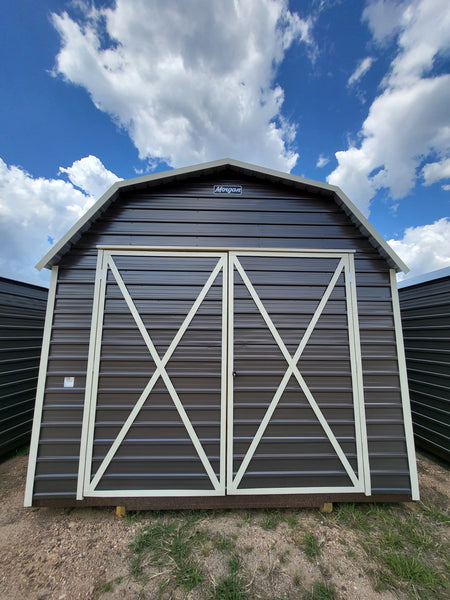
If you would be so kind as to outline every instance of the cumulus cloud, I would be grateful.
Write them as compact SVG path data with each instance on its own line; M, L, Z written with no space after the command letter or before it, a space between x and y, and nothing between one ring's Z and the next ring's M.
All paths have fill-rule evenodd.
M105 168L98 158L90 156L74 162L71 167L59 169L61 173L67 173L70 180L57 179L35 178L19 166L8 166L0 157L0 238L3 242L0 257L0 274L8 278L42 284L48 281L48 273L39 274L33 267L50 248L53 240L59 239L110 185L117 177Z
M450 158L448 158L439 162L429 163L423 167L422 173L424 178L424 185L427 186L431 185L434 183L443 179L450 179ZM443 186L444 189L449 186Z
M180 1L149 2L142 0L117 0L112 7L94 8L84 3L84 18L76 20L66 13L52 15L54 25L60 35L62 44L56 60L55 73L87 90L97 108L107 113L128 132L142 159L163 161L174 167L229 156L290 171L298 160L292 146L296 125L284 119L281 112L284 96L282 88L273 81L288 48L295 42L302 42L307 50L314 48L311 32L312 22L289 10L287 0L215 0L190 2L188 10L180 10Z
M321 154L318 159L316 165L317 168L322 168L328 164L329 160L329 158L324 156Z
M371 67L374 61L374 57L366 57L359 62L356 68L349 78L348 81L348 85L351 86L360 80L368 71Z
M60 167L58 173L65 173L73 185L81 189L87 194L97 199L114 183L121 179L105 167L98 157L90 155L72 163L71 167L66 168Z
M403 238L398 240L392 239L388 241L391 246L411 269L410 273L406 276L408 278L417 276L432 271L450 266L450 246L448 242L450 239L450 219L443 218L428 225L407 228L404 233Z
M387 188L391 197L398 200L406 195L417 183L419 167L431 157L447 157L450 151L450 74L434 75L432 71L436 58L450 50L450 6L447 0L411 0L407 2L389 2L385 0L369 3L364 13L375 39L380 42L395 33L397 37L397 52L382 83L382 91L373 102L359 134L360 144L336 153L338 166L327 178L328 182L341 187L365 214L369 214L370 201L380 188ZM396 14L396 22L388 27L388 15ZM423 171L425 177L427 170L426 164Z
M367 5L363 12L363 20L366 21L371 31L373 38L379 43L385 42L395 34L401 27L401 23L403 15L409 3L407 0L400 1L390 0L371 0Z

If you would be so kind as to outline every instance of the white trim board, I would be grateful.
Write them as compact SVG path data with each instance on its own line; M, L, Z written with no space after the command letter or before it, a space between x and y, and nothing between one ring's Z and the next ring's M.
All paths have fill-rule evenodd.
M420 500L419 486L413 432L411 409L410 403L408 382L403 337L399 299L395 271L391 269L390 274L392 301L395 332L401 393L403 413L403 421L404 425L410 477L412 500Z
M31 507L32 503L34 483L38 451L39 439L42 415L49 352L52 327L58 275L58 266L52 267L47 304L42 345L35 406L31 438L26 483L24 503L24 507Z

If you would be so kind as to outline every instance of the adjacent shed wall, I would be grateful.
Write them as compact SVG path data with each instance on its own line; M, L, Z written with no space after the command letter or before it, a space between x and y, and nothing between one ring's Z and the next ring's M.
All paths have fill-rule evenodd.
M418 446L450 462L450 272L447 268L445 275L440 271L429 274L429 279L420 283L408 285L407 280L399 291L406 358L415 440Z
M0 277L0 456L29 442L31 430L44 324L45 309L48 292L45 288Z
M386 262L337 205L330 194L308 191L302 193L290 186L278 185L230 172L195 178L176 184L168 184L143 190L123 190L120 197L91 227L60 262L49 342L48 372L45 378L42 420L34 487L35 502L58 498L74 501L76 493L83 409L98 245L113 246L232 249L237 248L263 248L355 250L355 265L363 376L372 493L380 498L384 495L411 495L411 487L406 444L389 268ZM212 195L212 188L215 183L243 185L243 195L238 197ZM73 388L64 388L64 376L74 376L76 384Z

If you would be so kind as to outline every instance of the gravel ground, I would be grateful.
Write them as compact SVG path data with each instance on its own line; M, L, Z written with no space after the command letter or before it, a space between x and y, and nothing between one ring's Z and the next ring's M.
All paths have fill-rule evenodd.
M28 457L20 456L4 461L0 466L0 600L88 600L100 598L106 600L157 598L161 588L160 584L165 572L161 567L148 570L145 585L129 576L129 544L143 527L142 520L116 518L113 509L75 509L23 508L24 485ZM263 521L271 513L260 511L223 511L214 514L214 518L206 516L196 523L197 528L207 530L208 539L202 546L208 581L213 583L225 575L227 570L225 556L208 540L233 539L234 548L241 558L252 597L273 600L284 598L304 598L304 590L311 589L316 581L331 581L338 600L391 600L408 597L400 592L375 592L367 573L367 558L348 549L357 548L354 531L321 518L318 511L301 510L289 512L299 525L293 528L283 519L272 528L264 527ZM422 499L432 503L442 511L448 510L450 494L449 469L420 454L418 464ZM162 598L201 600L211 595L201 586L189 592L178 588L167 592ZM312 560L306 556L302 538L305 531L313 531L320 550L320 559ZM413 514L417 506L409 503L405 508ZM151 513L145 513L145 523L151 522ZM301 579L301 591L297 585Z

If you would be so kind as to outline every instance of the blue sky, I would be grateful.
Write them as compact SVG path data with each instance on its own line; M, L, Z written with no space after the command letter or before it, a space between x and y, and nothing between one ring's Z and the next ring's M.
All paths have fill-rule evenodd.
M0 3L1 119L0 158L0 275L24 281L47 284L48 272L38 273L33 267L52 245L115 180L229 156L340 186L411 268L410 277L450 265L450 5L447 0L309 0L119 0L115 1L5 0Z

